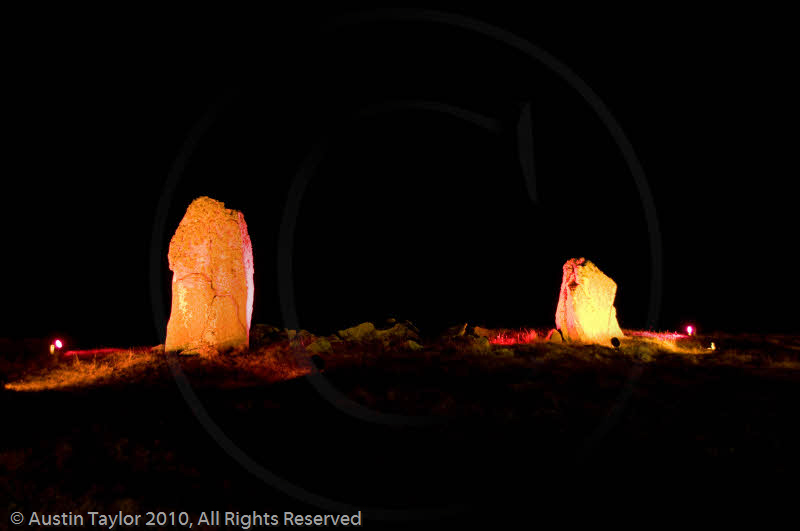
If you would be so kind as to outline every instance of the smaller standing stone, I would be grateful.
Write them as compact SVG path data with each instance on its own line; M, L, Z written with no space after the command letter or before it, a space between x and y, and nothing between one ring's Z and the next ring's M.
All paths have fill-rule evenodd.
M593 263L583 258L569 260L564 264L561 288L557 308L555 321L565 340L572 342L593 343L608 345L612 337L620 338L624 336L618 324L614 304L617 286L615 282L607 276Z

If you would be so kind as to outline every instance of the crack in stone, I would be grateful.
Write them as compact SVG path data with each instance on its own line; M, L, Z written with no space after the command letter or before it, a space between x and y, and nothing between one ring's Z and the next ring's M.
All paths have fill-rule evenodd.
M180 306L172 310L170 319L176 318L171 336L169 325L166 343L186 341L191 348L243 343L248 340L249 324L252 300L252 249L243 214L238 211L224 208L224 204L205 196L193 200L170 243L170 253L174 259L173 280L174 287L173 296L180 291ZM238 301L239 296L244 298L246 306L246 315L239 315L242 309ZM243 261L244 271L240 271L236 265L238 257ZM229 305L222 300L216 305L216 299L227 298L233 303ZM243 250L241 258L231 250ZM246 287L242 295L242 283ZM195 267L201 271L192 271Z

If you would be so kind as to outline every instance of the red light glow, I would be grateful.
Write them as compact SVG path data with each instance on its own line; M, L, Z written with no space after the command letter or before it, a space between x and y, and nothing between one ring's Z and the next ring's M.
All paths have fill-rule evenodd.
M505 345L524 344L533 342L537 340L538 336L535 330L528 329L528 330L505 332L500 332L491 339L490 338L490 343L498 345Z
M63 346L63 344L61 340L57 339L55 342L55 347L61 349Z
M692 335L693 335L694 330L693 326L690 325L686 327L687 334L691 336Z

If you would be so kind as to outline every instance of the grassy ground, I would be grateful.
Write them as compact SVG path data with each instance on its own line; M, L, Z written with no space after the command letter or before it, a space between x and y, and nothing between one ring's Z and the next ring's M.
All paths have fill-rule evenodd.
M563 504L611 513L664 505L676 496L684 499L672 513L701 500L705 509L712 497L733 504L739 494L751 500L800 472L796 410L800 393L800 337L716 334L672 343L644 337L625 339L619 349L550 343L541 332L532 344L492 345L476 337L462 336L420 339L421 350L404 339L330 342L330 350L321 352L326 381L356 403L382 413L433 417L442 421L419 425L383 424L356 419L322 397L305 376L312 370L307 348L318 338L273 337L259 342L249 353L175 359L222 434L253 460L244 466L209 435L177 387L165 355L157 350L128 350L100 359L57 361L44 357L35 365L7 364L2 402L6 425L0 456L0 488L7 512L117 510L134 513L161 510L188 511L194 516L209 510L325 513L256 477L260 467L311 492L364 509L373 528L380 524L374 508L438 507L452 503L466 508L469 522L508 520L556 512L566 519L579 514L559 511ZM457 523L457 519L425 524L441 530Z
M378 341L341 341L331 336L330 351L318 353L328 368L381 367L387 370L401 369L398 365L414 367L433 362L457 365L466 360L472 367L488 371L504 368L524 367L532 362L585 363L596 365L630 362L657 365L673 364L708 367L727 366L746 368L800 369L800 337L775 335L735 335L719 333L707 336L666 340L657 337L627 335L618 349L593 345L570 345L548 341L544 333L530 333L526 343L508 344L505 338L514 336L504 331L494 331L499 344L482 342L475 335L443 336L425 342L425 347L415 350L397 340L393 345ZM151 385L172 384L173 380L162 348L122 349L110 355L85 358L76 356L59 359L41 356L4 367L6 388L15 391L35 391L121 385ZM229 388L263 385L306 375L310 370L310 356L317 352L304 348L314 342L317 336L308 336L301 341L281 338L266 341L245 352L223 353L214 357L186 356L177 358L182 371L190 377L194 385ZM713 341L716 350L708 349Z

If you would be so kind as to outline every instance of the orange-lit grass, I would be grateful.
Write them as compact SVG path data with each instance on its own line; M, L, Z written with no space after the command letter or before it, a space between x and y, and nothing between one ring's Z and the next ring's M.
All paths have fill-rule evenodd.
M646 355L669 354L693 355L710 354L713 352L701 346L696 342L682 342L680 341L689 337L688 335L670 332L653 332L630 330L623 330L625 335L621 340L621 349L624 351L640 352Z
M115 352L101 358L81 359L77 356L68 358L54 367L33 369L21 379L5 384L6 389L17 391L38 391L102 386L125 383L169 383L172 379L165 353L156 351L127 349ZM293 349L289 343L274 344L268 348L234 354L221 354L212 358L190 357L177 357L180 368L192 384L211 385L218 387L239 387L267 383L294 378L308 373L310 369L307 357Z
M643 334L627 329L619 349L598 345L578 345L545 341L544 334L530 330L513 333L506 330L493 330L488 337L508 339L491 345L488 338L461 337L441 339L437 342L427 342L422 350L415 352L402 348L388 347L377 342L365 343L339 341L332 344L333 352L322 355L328 369L376 366L415 371L419 366L450 362L476 365L484 368L525 366L535 360L566 364L604 364L631 361L659 364L678 362L697 364L799 370L800 366L800 337L757 334L715 335L721 343L715 351L707 350L703 337L690 339L664 334ZM29 366L27 370L15 371L23 376L5 385L6 390L33 391L82 388L112 385L174 385L167 358L161 351L127 349L96 359L70 358L54 365ZM192 357L173 357L194 386L232 388L261 385L303 376L310 371L309 354L299 344L284 340L242 353L221 354L212 358Z
M45 369L35 370L20 380L6 384L4 388L17 391L35 391L91 385L113 378L121 378L156 362L154 354L142 352L136 353L132 350L121 350L103 359L82 360L77 356L66 359L57 366Z

